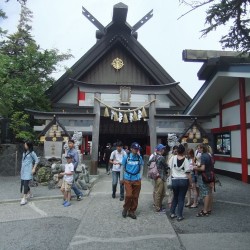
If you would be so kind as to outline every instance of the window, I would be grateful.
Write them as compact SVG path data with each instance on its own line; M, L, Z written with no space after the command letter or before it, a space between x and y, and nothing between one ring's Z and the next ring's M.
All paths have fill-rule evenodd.
M228 132L224 132L226 133L214 134L215 149L214 152L216 154L228 155L231 155L231 134Z

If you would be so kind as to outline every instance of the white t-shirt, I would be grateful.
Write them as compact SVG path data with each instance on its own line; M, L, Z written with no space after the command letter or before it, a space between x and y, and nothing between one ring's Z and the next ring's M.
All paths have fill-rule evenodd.
M69 163L65 164L65 173L75 172L74 171L74 167L73 163L71 163L67 164ZM67 183L72 184L73 180L73 175L64 175L64 179Z
M120 171L121 169L121 165L123 157L127 155L125 151L123 150L120 151L122 152L118 152L117 150L115 150L111 153L110 160L112 160L118 163L114 164L113 163L112 171Z
M174 155L174 156L170 158L169 165L171 170L171 174L173 178L187 178L186 173L189 173L190 171L189 165L190 165L188 160L189 159L185 158L181 166L179 168L177 165L177 155Z

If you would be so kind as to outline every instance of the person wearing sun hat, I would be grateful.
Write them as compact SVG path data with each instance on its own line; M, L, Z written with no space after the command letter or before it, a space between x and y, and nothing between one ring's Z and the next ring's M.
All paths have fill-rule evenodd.
M135 219L137 218L135 214L135 212L138 206L138 201L141 188L141 181L143 169L143 159L138 153L140 146L137 142L135 142L131 144L131 153L123 157L121 169L120 179L120 183L124 183L126 193L125 196L125 201L123 207L122 215L125 219L127 216L133 218L131 219Z

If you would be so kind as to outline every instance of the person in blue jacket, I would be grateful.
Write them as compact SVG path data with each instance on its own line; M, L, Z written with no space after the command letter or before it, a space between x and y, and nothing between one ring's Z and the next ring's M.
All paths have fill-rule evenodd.
M140 146L137 142L133 142L131 146L131 153L123 157L121 169L120 179L120 183L124 183L126 193L125 198L124 206L123 207L122 215L125 219L128 216L132 218L132 219L136 219L137 218L135 214L136 208L137 210L139 196L141 188L141 181L143 170L143 160L141 156L140 156L138 152L140 148Z

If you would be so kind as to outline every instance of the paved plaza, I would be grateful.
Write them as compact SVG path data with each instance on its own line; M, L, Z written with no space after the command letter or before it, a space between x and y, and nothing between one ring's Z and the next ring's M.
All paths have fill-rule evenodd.
M165 214L157 214L153 211L152 202L152 183L146 179L143 180L136 221L130 218L122 218L121 214L123 202L119 201L119 196L115 199L111 199L111 176L105 174L103 169L100 169L100 176L90 192L86 192L82 201L78 202L73 197L71 206L66 208L61 205L63 199L58 188L50 190L46 187L40 185L33 189L34 197L26 206L20 206L19 181L19 177L0 177L1 192L0 197L0 250L25 249L40 249L44 250L59 249L146 249L185 249L190 250L197 249L214 249L218 250L229 249L249 250L250 246L250 185L241 182L227 177L219 176L222 186L218 186L214 198L214 207L212 216L198 219L195 215L198 209L185 208L184 212L185 220L180 222L170 220Z

